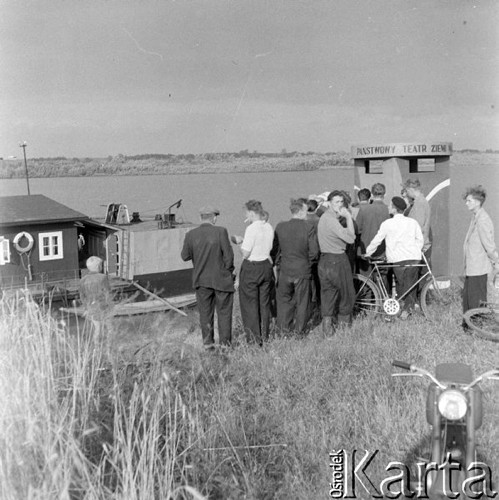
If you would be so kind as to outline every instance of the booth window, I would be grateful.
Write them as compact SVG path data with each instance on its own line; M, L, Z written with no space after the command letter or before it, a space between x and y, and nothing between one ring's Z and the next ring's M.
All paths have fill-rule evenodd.
M10 263L10 241L2 236L0 236L0 265L4 265L8 263Z
M435 172L435 158L418 158L416 159L411 159L409 166L409 173Z
M381 160L366 160L365 163L365 170L367 174L383 174L383 161Z
M39 233L39 257L40 261L54 260L63 258L62 231L55 231L57 232L43 233Z

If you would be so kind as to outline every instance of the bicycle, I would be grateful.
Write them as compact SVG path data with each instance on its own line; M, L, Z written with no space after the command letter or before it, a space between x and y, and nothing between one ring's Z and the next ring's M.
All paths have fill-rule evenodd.
M422 273L418 280L402 295L397 295L394 288L388 291L381 270L388 270L403 266L381 260L363 256L373 267L367 277L358 273L353 275L354 284L356 295L353 314L357 316L364 313L369 314L384 313L388 318L397 316L401 311L401 303L407 295L417 287L422 287L419 296L419 305L425 317L430 320L442 312L442 307L447 307L458 301L452 280L440 281L436 279L424 255L423 262L410 265L410 267L426 268L426 272Z
M493 303L485 302L482 307L470 309L463 314L463 319L470 329L475 333L486 340L490 340L495 342L499 342L499 303Z

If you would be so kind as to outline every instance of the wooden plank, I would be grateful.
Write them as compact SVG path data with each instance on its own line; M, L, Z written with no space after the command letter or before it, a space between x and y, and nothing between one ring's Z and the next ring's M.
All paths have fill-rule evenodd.
M158 300L162 301L172 309L180 314L184 316L188 315L183 311L177 308L167 300L157 295L143 287L138 283L132 280L132 284L140 290L147 294L148 295Z
M182 296L173 297L168 300L176 305L172 307L163 300L154 299L154 300L143 301L128 303L119 303L115 304L112 310L112 316L124 316L166 311L174 308L175 306L180 307L185 307L194 304L196 300L195 294L182 295ZM61 312L66 312L78 315L84 317L86 311L83 306L77 306L73 307L60 307Z

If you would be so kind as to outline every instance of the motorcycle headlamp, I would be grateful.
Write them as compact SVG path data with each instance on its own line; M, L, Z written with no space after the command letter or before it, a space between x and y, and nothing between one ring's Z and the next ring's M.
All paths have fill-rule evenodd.
M450 389L451 390L446 390L439 396L438 403L438 409L441 415L449 420L458 420L463 418L466 414L468 406L466 396L458 390Z

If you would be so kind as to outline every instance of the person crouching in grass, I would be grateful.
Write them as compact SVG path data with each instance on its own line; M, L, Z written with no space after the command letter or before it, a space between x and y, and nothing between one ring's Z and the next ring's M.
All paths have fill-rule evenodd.
M111 313L112 303L112 299L110 283L107 275L102 273L103 262L102 259L96 256L92 256L87 259L86 264L88 272L80 281L79 287L80 299L86 311L86 317L90 319L94 328L94 335L96 340L102 337L104 328Z

